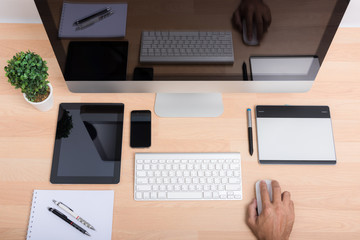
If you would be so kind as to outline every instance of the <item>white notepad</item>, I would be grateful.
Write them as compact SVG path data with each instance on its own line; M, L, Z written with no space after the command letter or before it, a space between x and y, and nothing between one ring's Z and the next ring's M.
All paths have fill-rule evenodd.
M27 235L27 240L62 240L66 239L87 240L111 240L113 213L114 191L110 190L102 191L63 190L34 190ZM96 231L89 229L52 202L53 199L62 202L72 209L75 213L94 226ZM91 236L85 235L48 210L48 207L54 208L66 215L69 219L87 231Z
M64 2L63 5L61 17L60 21L59 32L58 36L61 38L80 38L103 37L124 37L126 32L127 8L127 3L72 3ZM112 15L104 19L85 29L76 31L76 27L72 24L78 20L93 14L107 7L111 8L113 12Z

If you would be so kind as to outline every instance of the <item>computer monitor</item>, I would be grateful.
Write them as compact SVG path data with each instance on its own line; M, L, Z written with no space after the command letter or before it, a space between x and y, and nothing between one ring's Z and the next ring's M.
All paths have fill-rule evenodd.
M324 0L312 1L294 0L264 1L252 0L132 0L127 1L125 36L108 38L59 38L60 20L64 12L62 0L35 0L38 9L66 82L70 91L81 93L121 93L125 92L136 93L157 93L155 111L160 116L182 117L219 116L223 110L221 92L251 92L258 93L305 92L310 90L349 2L348 0ZM165 64L140 62L141 36L144 31L172 31L231 32L232 38L234 62L230 64L207 64L171 63ZM90 66L80 67L75 63L86 62L79 59L98 59L85 55L96 51L81 50L88 42L93 42L89 44L102 44L113 45L113 53L103 54L107 60L114 58L117 64L106 64L103 60L93 61ZM259 43L253 46L247 45L239 25L250 27L243 19L253 19L253 26L262 21L256 30L267 29ZM115 74L96 75L98 67ZM114 16L110 16L94 25L106 24ZM109 0L105 3L126 2ZM83 69L83 75L77 73L78 69ZM99 9L105 5L99 1ZM78 18L85 17L84 13L79 14ZM78 52L86 53L79 58ZM75 2L90 3L87 0ZM97 53L102 55L102 49ZM244 79L246 73L248 80Z

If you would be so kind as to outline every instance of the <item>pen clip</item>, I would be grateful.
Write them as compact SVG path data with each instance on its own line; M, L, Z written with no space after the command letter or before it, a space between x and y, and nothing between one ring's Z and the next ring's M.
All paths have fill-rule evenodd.
M62 204L63 205L73 212L73 210L62 202L57 203L60 204Z

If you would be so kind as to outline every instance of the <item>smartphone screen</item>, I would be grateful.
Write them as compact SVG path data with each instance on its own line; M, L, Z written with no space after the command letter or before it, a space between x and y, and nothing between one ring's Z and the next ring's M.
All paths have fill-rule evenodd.
M134 148L139 148L150 147L151 145L151 112L148 110L142 110L140 111L132 111L131 114L131 121L130 146Z

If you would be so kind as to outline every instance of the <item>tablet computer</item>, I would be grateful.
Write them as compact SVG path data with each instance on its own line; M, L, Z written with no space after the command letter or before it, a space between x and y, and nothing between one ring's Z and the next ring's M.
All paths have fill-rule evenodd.
M121 155L122 144L123 122L124 105L120 103L62 103L59 107L59 111L51 172L50 183L66 183L77 184L81 183L94 184L110 184L119 183L120 179Z
M69 43L66 61L64 77L66 81L93 81L97 80L110 81L126 80L128 53L128 41L73 41Z

